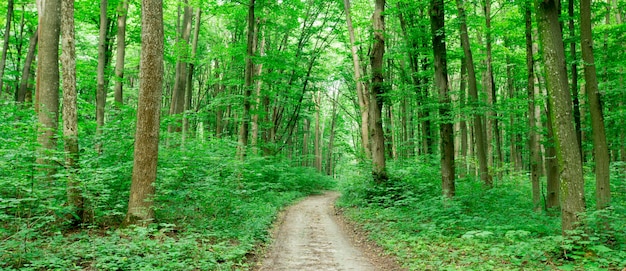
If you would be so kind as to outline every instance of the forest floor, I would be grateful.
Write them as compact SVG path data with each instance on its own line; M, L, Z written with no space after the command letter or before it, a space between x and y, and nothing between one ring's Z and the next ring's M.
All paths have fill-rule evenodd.
M288 208L280 215L273 234L273 242L254 270L261 271L304 270L356 270L363 271L386 270L405 270L392 258L384 254L381 248L377 246L367 239L367 234L359 228L345 220L342 216L340 211L336 210L334 203L340 194L336 192L326 192L325 194L308 197L302 201Z

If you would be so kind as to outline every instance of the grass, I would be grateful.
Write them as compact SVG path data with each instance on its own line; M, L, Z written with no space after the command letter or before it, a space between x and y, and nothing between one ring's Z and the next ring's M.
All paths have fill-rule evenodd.
M526 177L519 174L508 176L492 189L484 190L479 181L469 178L457 181L457 195L452 201L441 198L440 177L436 166L425 164L397 164L390 165L391 182L378 187L362 176L354 175L343 180L340 185L344 195L337 204L344 209L347 216L368 231L370 238L394 255L411 270L620 270L626 266L626 217L623 177L614 176L614 207L601 211L588 211L579 229L566 238L561 235L560 219L557 215L533 212L529 184ZM593 206L593 181L588 181L587 186L589 206Z

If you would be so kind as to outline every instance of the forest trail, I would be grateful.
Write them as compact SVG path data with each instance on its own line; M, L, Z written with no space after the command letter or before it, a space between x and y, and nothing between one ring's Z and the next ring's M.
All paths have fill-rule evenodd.
M338 192L328 192L322 195L312 196L288 208L280 219L275 232L273 243L261 263L255 270L261 271L322 270L353 270L364 271L387 270L402 270L392 258L382 256L381 249L366 241L363 233L356 230L343 220L341 216L336 213L334 203L339 196Z

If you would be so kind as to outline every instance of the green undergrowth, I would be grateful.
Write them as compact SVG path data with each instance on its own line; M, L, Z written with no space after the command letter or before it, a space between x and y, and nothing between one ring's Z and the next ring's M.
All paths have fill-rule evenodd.
M268 240L268 232L279 210L296 199L334 187L334 181L310 168L296 167L284 159L249 156L244 163L235 158L236 142L226 139L186 140L185 145L176 139L181 136L177 133L167 140L164 130L160 150L155 203L156 221L148 227L119 227L126 213L132 169L134 121L134 109L123 108L117 116L112 116L104 130L102 154L98 155L93 149L95 142L93 121L85 120L81 123L80 181L90 214L90 222L79 228L68 225L65 218L71 213L66 204L66 172L59 166L54 180L45 180L35 161L36 153L35 119L31 112L6 107L0 110L0 135L0 209L0 270L246 270L257 245ZM52 155L56 161L63 161L62 145L59 141L59 151ZM86 102L82 108L92 110Z
M343 194L338 203L347 217L369 232L369 236L411 270L622 270L626 265L626 199L624 178L617 175L619 170L615 170L613 176L613 207L602 211L590 211L584 215L583 224L566 238L561 236L559 213L533 212L528 178L524 175L511 175L498 182L494 188L487 190L483 189L479 181L469 178L457 180L457 195L452 201L441 198L440 175L437 166L424 163L394 163L389 168L390 182L380 185L374 185L367 173L347 175L339 184ZM593 178L587 179L587 194L588 206L593 206Z

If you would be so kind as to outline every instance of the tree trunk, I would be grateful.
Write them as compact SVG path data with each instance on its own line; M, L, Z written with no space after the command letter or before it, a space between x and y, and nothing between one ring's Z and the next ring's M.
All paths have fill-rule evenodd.
M335 131L337 119L337 109L338 105L339 89L337 89L336 97L332 98L332 102L333 104L332 108L331 123L330 132L328 142L327 156L326 169L326 175L333 176L334 171L333 158L334 141L336 130Z
M255 93L255 113L252 117L251 132L252 132L251 139L251 144L253 147L253 152L255 155L258 154L259 146L259 136L260 128L259 130L260 114L262 111L262 96L261 89L263 81L259 78L256 82ZM265 47L266 41L264 31L260 31L261 39L259 47L259 56L265 56ZM262 74L263 68L263 64L259 63L256 67L256 75L259 76ZM307 132L310 125L310 122L307 122ZM308 137L308 132L304 135ZM306 148L306 146L303 147Z
M356 40L351 19L350 6L350 0L344 0L344 8L346 15L347 28L348 30L350 41L350 47L352 56L354 71L354 77L359 105L361 120L360 126L361 130L361 138L363 149L362 149L367 159L371 158L370 142L368 129L369 119L369 96L361 78L361 70L359 58L357 52Z
M310 133L310 121L308 118L304 118L303 136L302 145L302 161L301 166L306 167L310 166L309 159L309 149L308 149Z
M476 75L469 39L466 21L466 16L464 6L462 0L456 0L460 19L460 29L461 41L465 56L468 75L468 81L470 100L472 107L476 108L479 101ZM486 133L484 129L483 116L477 112L472 115L474 115L474 122L475 150L479 164L479 171L480 177L483 182L485 187L490 188L493 186L492 178L488 170L487 161Z
M191 33L192 8L188 5L188 0L183 0L184 9L183 14L183 20L179 30L180 39L177 41L182 43L183 50L177 54L176 70L174 87L172 93L169 114L171 115L175 115L183 113L184 109L187 74L187 63L189 58L188 53L189 40ZM182 119L177 119L177 123L168 125L168 132L170 133L182 131Z
M321 100L321 93L318 92L314 94L315 96L316 111L315 116L315 137L314 141L315 167L320 173L322 170L322 159L321 140L321 136L322 130L320 126L320 122Z
M125 41L126 31L126 20L128 9L128 0L122 0L119 4L117 12L118 12L117 25L117 48L116 59L115 74L116 78L115 82L114 91L115 103L117 107L123 104L123 85L124 71L125 49L126 45Z
M488 149L492 148L491 140L494 140L495 144L495 151L488 156L493 160L492 166L497 169L501 167L503 162L502 143L499 127L498 115L495 110L497 102L497 96L494 78L493 74L492 55L491 20L491 0L485 0L484 5L484 9L486 21L486 66L487 70L485 72L485 87L488 98L488 104L491 108L487 112L488 117L487 142ZM499 174L498 175L500 179L502 171L498 170Z
M69 205L72 213L68 217L76 224L83 222L85 216L84 212L83 200L78 172L79 168L79 147L78 140L77 107L76 74L75 32L74 29L74 0L62 0L62 42L62 55L61 53L63 88L63 124L64 148L66 153L65 162L65 166L68 171L67 196Z
M30 39L29 44L29 49L27 55L22 72L22 76L20 79L20 83L17 98L17 103L24 103L27 99L32 101L32 97L25 97L27 96L32 63L35 57L35 53L38 41L38 29L35 29Z
M436 85L439 90L439 112L440 116L443 120L440 125L441 147L441 163L442 185L443 195L450 198L455 195L454 139L452 105L449 90L447 68L447 60L444 25L445 20L444 5L444 0L431 0L430 7L431 32L434 57L435 81Z
M256 23L255 16L255 0L250 0L249 5L247 22L248 20L247 46L247 50L245 62L245 79L244 86L243 109L239 134L237 154L240 160L244 160L246 155L249 135L251 99L252 95L253 79L255 68L252 58L255 53L256 42L257 36L255 24Z
M386 168L384 133L382 125L382 113L384 89L383 82L383 60L385 49L385 42L384 38L385 32L384 16L385 0L376 0L374 13L372 17L374 42L372 52L370 58L372 70L372 82L370 96L370 134L372 139L371 146L373 165L373 170L372 172L375 182L380 183L385 182L388 178Z
M596 209L602 209L608 207L611 199L609 178L610 174L609 167L610 162L603 117L601 99L598 86L595 63L593 52L593 43L591 25L591 0L581 0L580 5L580 22L582 57L586 84L585 87L589 105L589 110L591 117L591 122L593 138L596 184Z
M145 225L151 223L154 219L153 199L155 191L154 183L156 179L158 154L160 113L163 73L164 72L163 59L164 51L163 12L161 0L142 0L142 22L141 37L142 43L140 65L140 88L137 115L137 123L134 153L134 161L131 187L127 214L123 224L141 224Z
M529 129L528 142L528 146L530 154L530 177L532 188L533 209L536 211L541 211L541 200L540 177L541 177L540 162L541 158L537 122L535 99L534 68L532 29L532 23L530 2L526 2L524 8L526 51L527 84L528 106L528 125Z
M460 153L461 163L463 170L458 174L463 179L469 170L469 164L467 158L469 153L468 149L469 133L467 126L467 121L465 116L461 116L461 119L459 124L460 136ZM466 62L464 58L461 59L460 78L460 90L459 99L460 107L463 111L466 105L467 81L467 67Z
M48 175L48 179L51 179L54 172L53 161L49 158L50 152L56 148L56 132L58 128L59 102L59 57L58 59L61 10L61 4L60 0L38 0L37 5L39 16L39 35L41 38L39 45L39 59L37 67L37 83L35 109L38 115L39 124L38 129L38 142L40 146L37 162L44 167Z
M547 183L547 188L546 209L552 209L560 207L560 184L558 164L553 130L552 115L550 108L550 103L547 103L545 111L544 111L547 117L547 144L545 154L545 167Z
M10 28L12 21L14 5L14 0L8 0L7 7L6 23L5 28L4 39L2 51L0 59L0 99L4 93L3 88L3 79L5 67L7 53L9 44L10 34Z
M579 93L578 82L577 55L576 52L576 36L574 24L574 4L575 0L568 0L568 14L569 18L568 22L569 34L571 39L570 43L571 71L572 76L571 81L571 92L573 103L573 113L577 139L579 151L583 153L582 145L581 122L580 105L578 91ZM580 157L584 160L584 155Z
M104 121L106 100L106 78L105 80L106 66L107 39L108 21L107 12L108 0L100 0L100 18L99 37L98 54L97 77L96 106L96 120L97 124L96 133L96 150L98 153L102 153L102 129L104 125Z
M188 111L192 109L193 93L193 78L195 70L195 66L198 43L200 27L201 25L201 9L197 8L195 16L195 25L191 48L191 55L188 69L185 91L184 107L183 120L182 143L184 144L185 140L189 136L190 130L189 118L187 117Z
M564 49L561 29L559 23L558 0L536 0L536 7L540 38L542 42L543 55L546 72L546 78L549 102L551 106L552 120L558 162L559 166L561 183L561 200L562 230L565 235L568 231L576 228L576 224L579 220L579 214L585 210L584 191L584 181L582 171L581 154L578 148L571 148L577 145L576 133L572 115L572 101L567 80Z

